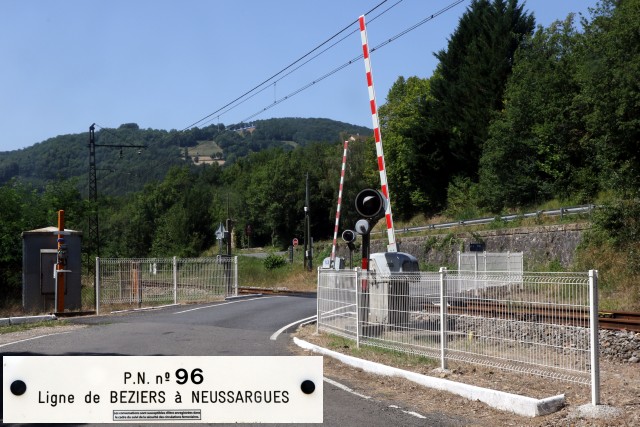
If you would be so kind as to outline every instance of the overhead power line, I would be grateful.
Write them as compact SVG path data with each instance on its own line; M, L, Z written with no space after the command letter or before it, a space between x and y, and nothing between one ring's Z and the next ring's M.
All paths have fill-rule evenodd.
M333 75L352 64L363 58L363 54L361 54L356 57L326 73L303 86L268 105L262 109L241 121L246 122L279 104L289 99L325 79ZM371 53L387 45L440 15L444 13L465 1L466 0L457 0L444 8L434 13L417 23L370 49Z
M301 68L321 55L358 32L360 30L356 28L344 35L344 36L311 57L275 80L270 85L266 86L241 100L233 105L230 105L223 111L218 110L219 113L216 117L219 117L229 112L253 98L271 87ZM404 0L398 0L398 1L381 12L370 20L368 21L371 23L401 3ZM215 117L211 117L202 123L203 125L211 122ZM357 20L348 25L349 27L358 22ZM348 27L346 27L340 32L344 32ZM374 9L367 13L371 13ZM277 103L274 100L274 105Z
M345 27L323 42L284 68L254 87L218 109L193 123L185 127L182 131L186 130L210 118L216 116L220 111L224 110L263 86L295 65L303 60L325 45L358 22L357 19L345 26ZM384 0L366 13L365 16L371 13L388 1L389 0Z
M265 84L269 82L277 83L298 69L344 40L360 29L356 28L333 43L327 46L326 45L357 23L357 18L347 26L278 72L217 110L181 130L183 132L210 119L220 116L254 97L272 86ZM318 83L333 75L352 64L362 59L363 55L361 54L348 61L292 92L278 99L240 122L244 123L249 122L255 117L275 106L291 98ZM387 45L458 5L466 0L457 0L401 32L370 49L373 52ZM96 124L104 132L127 143L129 147L135 146L116 133ZM403 1L399 0L368 21L371 22L383 15ZM384 0L367 12L365 16L372 13L389 0ZM153 167L156 168L172 163L174 159L168 159L168 161ZM145 170L141 175L150 176L150 170ZM226 127L225 132L232 131ZM325 45L324 49L320 50Z

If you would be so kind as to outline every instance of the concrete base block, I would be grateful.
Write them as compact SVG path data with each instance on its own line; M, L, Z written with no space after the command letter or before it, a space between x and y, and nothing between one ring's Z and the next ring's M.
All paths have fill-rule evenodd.
M14 325L47 321L57 320L57 317L54 315L42 315L38 316L22 316L6 318L0 319L0 325Z
M456 382L450 380L428 376L353 357L317 346L294 337L295 344L304 349L335 358L348 365L363 369L364 371L380 375L400 377L414 382L423 386L452 393L473 400L478 400L494 408L523 416L532 417L546 415L557 411L565 405L565 398L564 394L542 399L537 399Z

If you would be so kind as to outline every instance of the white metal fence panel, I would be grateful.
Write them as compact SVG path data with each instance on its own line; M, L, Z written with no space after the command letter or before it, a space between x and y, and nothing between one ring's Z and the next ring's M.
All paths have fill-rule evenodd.
M483 274L484 273L503 273L508 275L508 282L500 281L504 284L507 283L511 284L522 283L523 265L523 252L517 252L494 253L486 252L474 252L464 253L458 252L458 270L461 276L458 285L462 288L476 292L484 288L495 286L498 284L490 279L495 276Z
M360 316L361 333L360 342L411 353L437 357L440 348L439 317L438 312L430 309L439 307L439 273L414 272L387 275L361 273L359 277L360 284L359 288L361 305Z
M481 273L477 279L487 285L470 293L464 286L469 281L468 274L457 272L446 273L444 284L447 309L446 340L446 353L448 358L467 361L582 383L590 383L590 317L589 276L585 273L527 273L514 279L513 275L500 273Z
M177 273L176 277L177 289L177 302L185 302L205 301L215 297L223 297L237 294L237 257L218 256L214 258L186 258L177 260Z
M523 273L523 252L458 252L458 271L473 272L498 272Z
M237 257L193 258L140 258L132 259L96 258L96 272L97 312L103 306L110 305L127 306L136 305L140 307L185 302L208 301L237 293Z
M448 271L444 269L439 273L404 273L385 275L359 271L318 271L318 329L352 338L358 342L405 352L440 358L444 368L447 360L457 360L529 373L586 384L597 382L597 331L597 310L592 309L597 302L597 284L593 284L593 275L585 273L491 273Z
M357 332L358 316L357 309L356 270L323 270L318 275L317 302L317 328L348 338L357 339Z

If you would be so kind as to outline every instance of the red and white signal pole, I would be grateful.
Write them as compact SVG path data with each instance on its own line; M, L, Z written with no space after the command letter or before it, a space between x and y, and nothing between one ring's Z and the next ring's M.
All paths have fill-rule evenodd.
M338 199L334 232L332 249L330 259L330 263L331 267L335 267L335 259L336 251L337 237L339 226L343 188L346 165L347 154L348 146L348 140L345 140L343 147L343 154L341 172L340 182L339 187Z
M386 199L385 214L387 228L388 242L387 250L390 252L397 252L397 246L396 242L389 194L387 180L379 121L377 111L370 58L364 14L358 18L359 20L366 75L368 87L373 127L379 171L381 183L381 191Z

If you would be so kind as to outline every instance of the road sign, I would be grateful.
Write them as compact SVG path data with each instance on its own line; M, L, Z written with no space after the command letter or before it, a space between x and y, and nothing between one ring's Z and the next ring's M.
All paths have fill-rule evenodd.
M299 242L297 238L294 238L292 242L292 243L294 247L298 245Z
M225 228L222 223L220 223L218 228L216 232L215 231L216 239L221 240L224 238Z
M202 423L323 423L323 394L322 357L270 356L253 357L248 363L246 358L230 356L171 356L165 357L143 356L10 356L3 358L3 422L14 423L105 423L120 422L130 424L187 421Z

